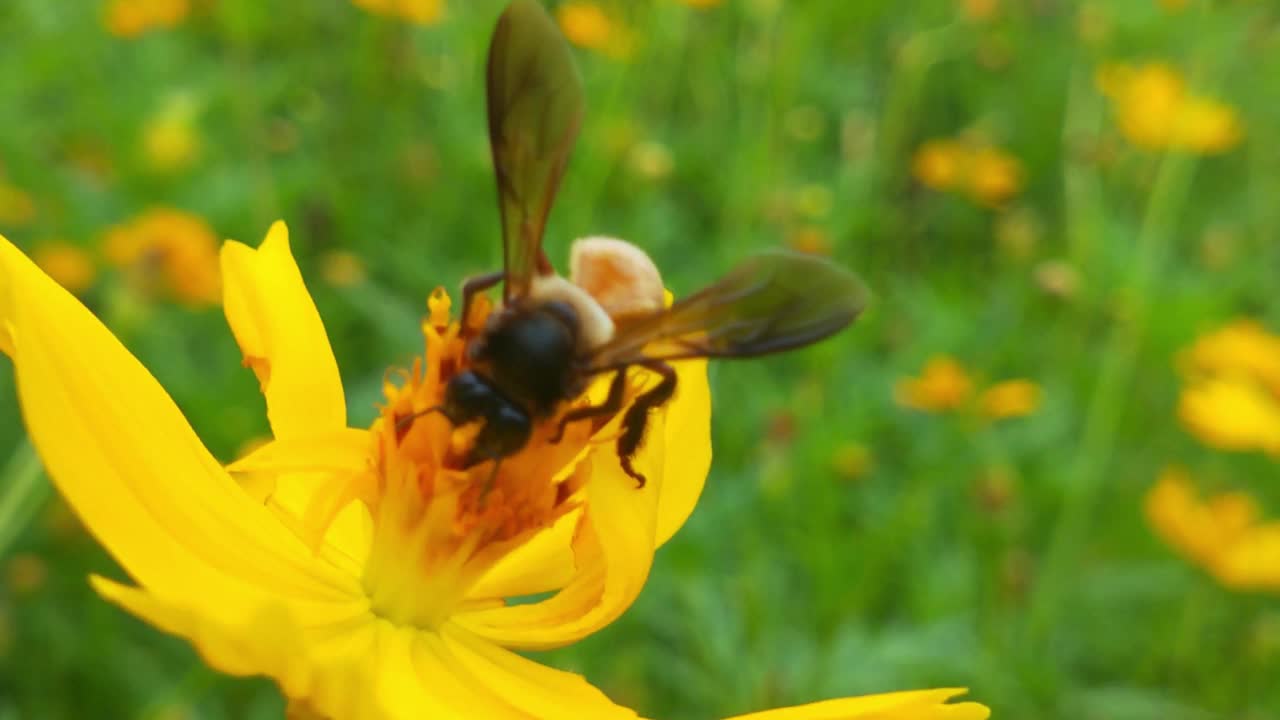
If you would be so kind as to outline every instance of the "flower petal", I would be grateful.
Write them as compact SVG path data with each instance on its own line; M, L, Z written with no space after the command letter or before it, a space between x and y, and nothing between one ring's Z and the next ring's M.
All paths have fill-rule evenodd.
M318 313L289 249L287 226L277 221L257 251L233 240L224 245L221 258L224 287L224 306L227 319L244 355L246 364L254 370L266 397L268 417L276 438L318 435L346 428L346 406L337 364Z
M981 704L970 702L947 704L948 699L967 692L967 689L939 689L897 692L831 700L799 706L737 716L727 720L983 720L989 718L990 710Z
M78 301L35 267L18 249L0 237L0 326L7 326L20 401L29 434L55 484L93 534L137 581L161 597L177 597L198 593L205 604L236 606L266 595L336 599L359 591L358 581L319 561L264 508L251 500L202 445L172 400L137 360Z
M454 618L460 625L503 646L522 649L546 649L569 644L590 635L619 617L634 601L646 581L654 553L658 499L662 490L665 459L665 433L651 433L644 449L635 459L635 468L649 480L642 489L622 468L612 443L595 448L577 469L590 478L586 485L586 511L573 544L577 573L571 582L552 597L536 603L463 612Z
M710 432L711 416L711 402L706 360L693 360L674 364L678 377L677 392L660 417L666 444L662 486L657 512L656 545L660 546L670 539L691 514L699 498L709 472L712 456Z

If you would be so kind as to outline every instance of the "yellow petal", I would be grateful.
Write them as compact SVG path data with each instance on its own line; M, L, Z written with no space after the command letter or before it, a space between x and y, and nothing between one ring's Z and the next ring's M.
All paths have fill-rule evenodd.
M694 509L705 483L712 459L710 431L711 417L711 401L705 360L675 363L678 376L677 393L659 416L654 419L662 424L666 447L661 493L658 499L656 542L660 547L682 526Z
M1210 446L1224 450L1243 451L1258 449L1280 454L1280 404L1266 389L1246 378L1238 376L1222 376L1190 384L1183 389L1179 402L1178 414L1184 425L1202 441Z
M652 414L651 434L663 436L662 484L657 503L655 546L661 546L684 524L698 501L709 470L712 454L710 435L711 403L705 359L674 363L678 376L677 393L663 410ZM476 598L508 598L530 595L563 588L573 579L575 564L572 545L581 513L575 511L559 519L556 523L504 558L477 584L470 596ZM654 451L659 445L641 447L640 456Z
M728 720L984 720L990 716L989 709L977 703L970 702L947 704L948 699L966 693L967 689L939 689L898 692L832 700L805 705L737 716Z
M222 251L225 314L248 365L255 371L266 399L268 416L276 438L314 436L346 427L346 407L338 368L320 318L290 252L287 229L282 222L276 222L257 251L238 242L227 242Z
M654 553L658 498L664 481L662 472L665 462L665 433L651 433L642 452L635 457L635 468L649 480L642 489L622 469L612 444L596 447L580 467L579 472L589 473L585 517L573 544L576 574L571 582L558 593L542 602L461 613L455 618L460 625L503 646L524 649L545 649L569 644L590 635L619 617L633 602L646 581Z
M210 605L242 603L263 595L340 599L359 590L358 582L314 558L299 541L239 487L202 445L172 400L135 358L73 297L35 267L31 261L7 241L0 238L0 325L8 328L20 402L27 428L52 480L87 527L132 576L151 591L168 598L197 593Z

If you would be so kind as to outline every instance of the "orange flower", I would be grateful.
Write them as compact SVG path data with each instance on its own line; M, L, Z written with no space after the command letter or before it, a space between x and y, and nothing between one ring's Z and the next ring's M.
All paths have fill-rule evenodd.
M1223 153L1237 145L1243 137L1243 130L1234 109L1219 101L1193 94L1187 88L1183 75L1166 63L1154 62L1136 66L1120 63L1105 65L1098 70L1096 82L1103 94L1110 98L1121 134L1137 147L1154 150L1179 150L1207 154Z
M190 9L188 0L110 0L106 5L104 23L110 33L119 37L135 37L155 29L166 29L174 27L187 17Z
M109 229L103 241L104 254L110 263L127 271L133 281L147 294L164 293L190 306L214 305L220 302L221 292L217 238L207 223L199 217L179 210L160 208L149 210L128 223Z

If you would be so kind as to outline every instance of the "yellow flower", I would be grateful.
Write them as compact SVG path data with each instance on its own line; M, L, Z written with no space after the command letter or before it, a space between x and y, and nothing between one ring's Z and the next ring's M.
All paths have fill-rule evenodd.
M396 18L420 25L426 26L438 23L444 16L444 0L352 0L353 4L369 12Z
M938 191L962 191L979 203L990 206L999 206L1021 191L1023 173L1021 164L1016 157L996 147L967 140L941 139L924 142L917 150L913 159L913 174L925 186Z
M1192 94L1187 88L1181 74L1168 64L1154 62L1136 66L1119 63L1106 65L1099 69L1096 80L1099 89L1110 98L1121 133L1132 143L1142 148L1157 150L1170 149L1209 154L1225 152L1239 143L1243 136L1243 130L1234 109L1218 101Z
M952 190L959 186L964 175L967 161L967 150L959 141L948 139L927 141L918 148L913 159L913 173L922 184L934 190Z
M32 258L39 267L59 284L72 293L79 294L90 288L96 277L97 269L93 260L87 251L75 245L60 241L49 241L36 246L32 252Z
M172 28L181 22L189 13L189 0L109 0L106 6L104 20L106 28L111 34L121 37L134 37L151 30Z
M632 42L628 30L620 23L611 17L596 3L587 1L571 0L558 6L555 17L566 38L576 45L602 53L611 57L622 59L630 55Z
M1039 404L1041 388L1030 380L1016 379L1002 381L990 386L978 395L975 406L970 404L974 393L974 382L963 366L950 355L936 355L929 359L918 378L909 377L899 380L894 387L894 399L900 406L931 412L940 412L970 408L986 419L997 420L1027 416L1034 413Z
M968 171L966 189L973 198L982 204L990 206L998 206L1018 193L1022 184L1022 164L1010 154L994 147L976 147L971 153L968 159Z
M34 201L29 193L0 179L0 225L14 227L25 225L31 222L37 212Z
M954 358L943 354L931 358L926 364L919 378L906 378L898 381L894 388L894 399L901 405L918 410L935 411L953 410L966 404L971 396L973 383L966 371Z
M1180 394L1178 414L1183 424L1200 440L1215 448L1238 451L1261 450L1280 455L1280 339L1254 321L1241 319L1201 337L1179 357L1179 364L1188 379Z
M1039 405L1041 392L1039 386L1029 380L1023 379L1001 381L984 390L978 400L980 413L985 417L995 420L1027 416L1035 412Z
M1242 375L1258 380L1273 392L1280 393L1280 337L1268 331L1259 322L1249 319L1239 319L1197 339L1194 344L1181 355L1180 363L1185 371L1192 374L1223 375Z
M1280 591L1280 522L1260 522L1260 511L1253 499L1245 493L1230 492L1203 499L1198 494L1189 475L1178 467L1164 470L1146 497L1145 510L1149 523L1163 540L1194 563L1204 568L1225 586L1235 589L1260 589Z
M1238 451L1261 450L1280 455L1280 405L1274 395L1250 380L1237 376L1224 376L1194 382L1182 390L1179 401L1178 414L1184 425L1203 442L1215 448Z
M200 217L178 210L160 208L149 210L125 224L110 229L103 239L103 251L108 262L129 272L131 279L147 293L163 292L192 307L217 304L220 299L220 284L217 239L212 229Z
M178 96L166 102L160 111L146 121L142 129L141 142L143 157L150 168L159 172L173 172L189 167L198 157L201 151L201 139L195 127L196 104L190 97Z
M386 402L370 429L347 428L345 401L332 348L290 253L285 227L277 223L257 250L232 242L223 247L226 316L247 363L261 383L275 440L225 469L214 460L164 390L91 313L0 238L0 349L12 358L20 404L30 437L59 491L137 585L94 577L91 583L104 597L162 629L190 640L213 668L232 674L273 677L296 715L343 720L418 718L635 718L576 675L542 666L511 651L569 644L606 626L632 603L647 578L654 551L680 527L697 501L709 464L709 395L703 361L681 363L678 396L653 415L648 442L634 461L649 481L641 488L622 470L612 443L619 419L595 428L572 425L561 444L548 443L551 422L539 425L529 446L494 470L489 463L463 470L456 458L468 428L453 430L438 414L414 415L436 403L448 373L457 372L464 346L442 290L431 296L431 316L422 324L426 353L385 388ZM924 718L979 720L989 712L977 703L944 704L960 690L929 690L838 700L752 716L759 720ZM255 498L236 479L252 479L266 494ZM542 601L508 605L506 599L549 593Z

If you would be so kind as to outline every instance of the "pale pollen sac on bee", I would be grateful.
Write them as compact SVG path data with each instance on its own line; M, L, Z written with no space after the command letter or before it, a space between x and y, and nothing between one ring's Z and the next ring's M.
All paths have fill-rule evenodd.
M600 236L578 239L572 246L570 260L570 280L590 294L611 318L617 319L657 312L664 308L664 288L660 272L651 258L639 247L620 239Z

